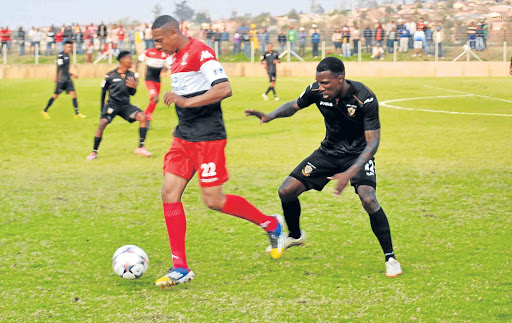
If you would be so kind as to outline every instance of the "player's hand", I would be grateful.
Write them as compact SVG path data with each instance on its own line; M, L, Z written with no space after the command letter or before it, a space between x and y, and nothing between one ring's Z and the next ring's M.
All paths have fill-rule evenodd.
M186 100L184 97L180 96L173 92L166 92L163 97L164 103L168 106L169 106L173 103L181 107L185 107L184 102Z
M244 111L247 117L248 116L254 116L260 119L260 123L266 123L272 120L268 117L268 115L260 111L254 110L246 110Z
M280 61L276 59L272 62L276 65L279 63L280 63Z
M133 88L136 88L137 86L137 84L134 78L132 77L130 77L126 79L126 86Z
M72 78L77 79L78 79L78 75L74 74L73 73Z
M343 173L338 173L330 177L327 177L327 179L332 180L337 180L337 184L336 185L333 193L335 197L339 196L345 188L352 177L349 173L345 172L341 172Z

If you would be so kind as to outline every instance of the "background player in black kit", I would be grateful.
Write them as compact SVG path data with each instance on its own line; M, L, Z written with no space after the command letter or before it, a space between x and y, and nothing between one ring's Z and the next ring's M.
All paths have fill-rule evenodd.
M95 134L93 151L87 158L87 160L97 159L97 151L101 141L103 132L107 125L118 115L130 123L137 121L140 123L139 130L140 139L139 143L139 147L135 149L135 153L149 158L152 154L144 147L144 143L147 132L146 118L144 112L139 108L130 103L130 96L135 95L138 81L135 77L134 73L129 70L132 65L132 57L130 51L121 51L117 59L120 63L119 67L112 71L108 72L102 84L101 105L101 111L100 122ZM104 103L107 90L109 93L109 98L106 104Z
M267 51L263 55L261 61L264 65L268 75L269 75L269 79L270 83L268 88L266 92L262 96L266 102L268 99L267 94L271 91L273 92L275 102L280 100L276 93L274 88L276 79L276 64L280 63L279 54L275 51L273 51L273 44L269 43L267 46Z
M75 90L74 85L71 78L78 78L78 76L69 72L70 62L71 59L69 55L73 47L73 43L70 41L66 41L63 52L58 54L56 64L57 62L57 73L54 82L56 82L56 88L54 93L49 100L45 109L41 112L44 118L46 119L50 118L48 114L48 110L53 103L56 98L64 91L71 95L73 104L75 111L75 119L83 118L87 117L84 115L79 113L77 98Z
M317 65L316 81L307 87L297 100L288 102L269 114L253 110L245 110L246 114L258 117L263 124L277 118L290 117L303 108L316 104L325 119L326 135L319 148L297 166L279 187L279 194L290 235L285 241L285 248L300 245L305 242L305 234L301 231L299 221L301 210L298 198L303 192L312 189L320 191L331 180L338 181L334 193L337 197L350 181L369 216L372 229L385 253L386 277L396 277L402 273L401 267L394 254L388 220L376 197L376 180L374 158L380 139L380 126L378 110L378 102L375 94L361 83L353 81L345 80L345 69L342 61L334 57L327 57Z

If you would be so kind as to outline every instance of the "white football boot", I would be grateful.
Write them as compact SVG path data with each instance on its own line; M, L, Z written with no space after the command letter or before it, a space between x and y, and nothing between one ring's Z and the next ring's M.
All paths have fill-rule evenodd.
M386 268L386 277L388 277L392 278L397 277L402 274L402 270L400 264L396 259L391 257L391 258L388 259L385 264Z

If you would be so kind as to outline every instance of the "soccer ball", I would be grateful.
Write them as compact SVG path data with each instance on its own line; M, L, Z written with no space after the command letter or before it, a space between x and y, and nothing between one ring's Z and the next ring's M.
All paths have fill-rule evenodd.
M125 279L131 280L139 278L145 273L148 268L149 262L149 258L144 250L134 245L124 245L116 250L112 258L112 266L115 273L121 277Z

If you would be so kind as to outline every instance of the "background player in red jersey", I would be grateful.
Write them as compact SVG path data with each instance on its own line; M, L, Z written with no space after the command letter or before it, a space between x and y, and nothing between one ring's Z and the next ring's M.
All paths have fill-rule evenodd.
M161 85L160 75L162 70L165 66L169 55L162 51L155 48L151 48L145 50L138 58L135 66L136 76L138 76L138 69L140 62L146 62L147 68L146 67L145 85L150 97L150 101L145 111L147 121L148 131L150 128L150 122L152 119L152 115L157 103L158 104Z
M164 101L168 106L174 102L179 121L175 130L172 145L164 160L164 182L161 194L165 218L172 253L173 269L154 283L162 289L191 280L195 276L187 265L185 249L186 220L181 197L187 185L197 170L204 202L209 208L242 218L257 224L267 231L272 247L271 254L273 258L279 258L284 250L283 219L280 215L268 216L264 214L242 197L235 195L225 195L222 191L222 184L228 180L228 174L226 169L224 149L226 144L226 135L220 101L233 95L227 75L216 58L213 50L198 40L184 36L179 29L177 20L166 15L157 18L152 27L152 33L156 48L165 51L169 56L174 54L171 67L173 92L164 93Z

